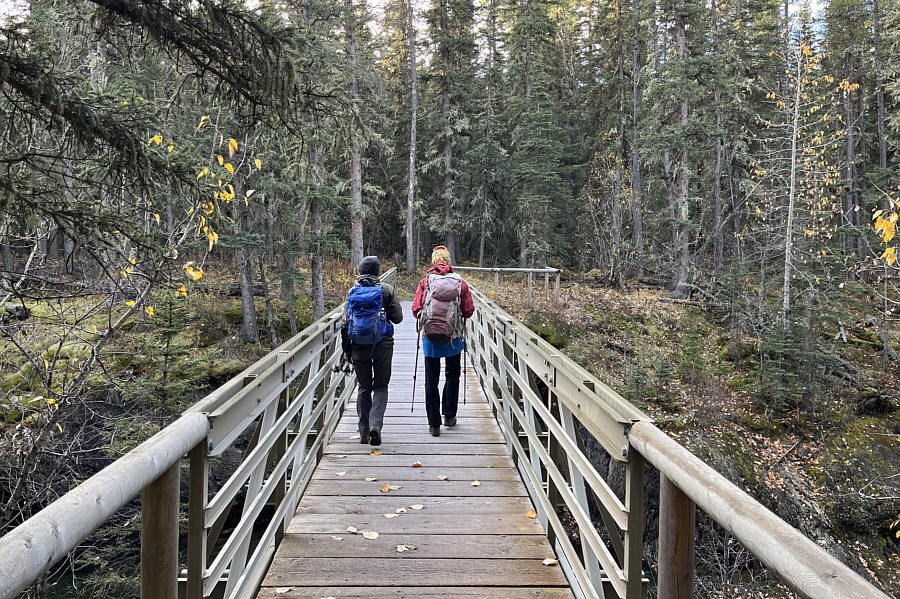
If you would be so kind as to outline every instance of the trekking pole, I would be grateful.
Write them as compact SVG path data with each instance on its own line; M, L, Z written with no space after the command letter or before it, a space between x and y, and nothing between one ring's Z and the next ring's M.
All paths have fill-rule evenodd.
M413 392L411 406L411 413L414 412L415 395L418 366L419 352L421 336L421 332L417 330L417 344L416 351L415 364L413 376Z
M464 353L463 369L464 379L464 385L463 402L466 406L467 380L467 368L468 354L465 324L464 325L463 333Z

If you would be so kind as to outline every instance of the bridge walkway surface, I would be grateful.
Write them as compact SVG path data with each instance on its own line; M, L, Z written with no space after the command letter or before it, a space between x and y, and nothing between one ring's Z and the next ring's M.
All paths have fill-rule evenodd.
M574 596L559 565L544 565L545 558L556 558L541 524L534 517L533 507L493 413L470 365L465 385L466 404L462 405L462 388L457 426L443 427L440 438L429 435L424 405L424 361L420 355L414 411L410 410L413 398L413 374L416 355L416 330L409 303L404 303L404 321L396 326L392 376L381 447L360 444L354 398L350 402L310 482L259 591L259 598L406 598L429 599L440 597L529 598L563 599Z

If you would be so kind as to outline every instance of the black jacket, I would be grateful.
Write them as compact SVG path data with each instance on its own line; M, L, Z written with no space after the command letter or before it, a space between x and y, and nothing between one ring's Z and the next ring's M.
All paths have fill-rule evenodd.
M383 306L388 320L396 325L403 321L403 314L401 304L396 298L395 290L390 284L381 283ZM348 335L347 326L347 322L346 305L345 304L343 317L341 323L341 331L342 351L347 354L351 348L351 343ZM370 285L376 283L378 279L369 275L364 275L358 278L358 283ZM378 343L383 343L389 339L391 344L393 343L393 337L387 337Z

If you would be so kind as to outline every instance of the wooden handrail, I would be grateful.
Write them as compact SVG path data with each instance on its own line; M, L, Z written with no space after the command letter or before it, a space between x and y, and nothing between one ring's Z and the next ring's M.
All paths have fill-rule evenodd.
M114 513L153 483L180 461L183 455L205 440L209 429L208 421L203 414L186 414L24 522L0 539L0 599L11 599L33 582L47 569L74 549L76 545L109 519Z
M649 422L637 422L632 426L628 436L631 446L639 452L669 480L712 518L732 534L770 569L805 598L814 599L887 599L889 598L856 573L781 519L671 438ZM660 570L666 566L660 559Z

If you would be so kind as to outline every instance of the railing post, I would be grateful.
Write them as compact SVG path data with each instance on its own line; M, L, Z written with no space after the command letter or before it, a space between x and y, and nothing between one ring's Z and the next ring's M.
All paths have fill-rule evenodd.
M494 273L494 297L496 300L499 294L499 277L500 273L499 270L495 270Z
M644 481L645 459L639 452L632 450L628 454L628 462L626 472L626 495L625 500L627 511L627 526L625 538L625 561L623 570L626 580L626 588L625 599L643 599L642 564L643 539ZM670 599L660 592L659 598Z
M202 599L204 578L207 565L207 532L205 526L205 511L208 501L208 442L204 439L189 453L190 471L188 517L187 591L187 599Z
M670 599L691 599L693 595L695 526L695 503L666 476L660 474L659 550L658 563L658 579L659 597Z
M545 300L548 298L549 294L549 272L545 272L544 283Z
M530 310L533 306L533 272L529 270L528 275L528 280L527 284L528 288L528 307Z
M557 270L555 278L555 303L559 304L560 290L560 272Z
M142 496L141 565L141 599L177 599L178 571L178 558L179 482L179 462L178 461L145 489Z

